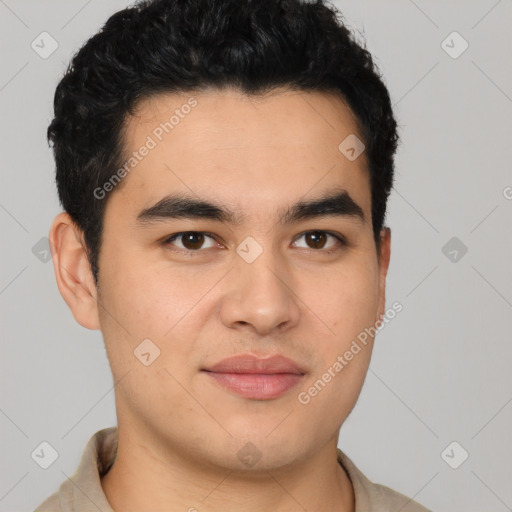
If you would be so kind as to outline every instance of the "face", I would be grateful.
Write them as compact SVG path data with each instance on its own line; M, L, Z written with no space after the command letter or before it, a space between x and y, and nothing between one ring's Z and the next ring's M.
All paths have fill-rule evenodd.
M336 444L339 428L357 401L371 356L372 338L355 350L353 343L364 329L375 325L384 311L384 289L389 256L389 230L383 230L381 253L377 252L372 232L370 182L365 154L350 160L337 147L350 135L359 136L354 116L342 101L326 94L283 91L258 99L230 90L193 94L165 94L140 102L137 115L128 120L124 137L127 158L137 152L120 184L108 195L99 261L98 319L116 384L116 402L119 425L164 452L215 466L241 469L245 452L261 457L257 469L272 469L315 452L328 443ZM287 371L276 361L274 373L234 375L233 365L213 372L216 364L237 354L266 358L283 355L294 363Z

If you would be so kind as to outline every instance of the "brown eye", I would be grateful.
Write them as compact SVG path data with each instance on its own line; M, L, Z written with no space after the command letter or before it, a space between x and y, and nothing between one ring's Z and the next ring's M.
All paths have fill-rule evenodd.
M297 245L297 246L308 249L312 249L316 251L320 251L328 253L338 249L342 249L346 244L345 238L341 235L338 235L320 230L315 230L302 233L293 244L298 244L298 240L304 239L305 245ZM332 241L328 242L330 238Z
M185 233L182 236L182 243L185 248L191 250L195 250L200 249L204 241L205 236L201 233L195 232Z
M306 241L309 247L316 249L321 249L325 245L327 238L327 234L323 232L319 231L314 231L305 234Z
M164 243L167 245L174 246L184 251L198 252L202 249L206 249L215 246L216 243L212 236L202 232L181 232L173 235L166 239Z

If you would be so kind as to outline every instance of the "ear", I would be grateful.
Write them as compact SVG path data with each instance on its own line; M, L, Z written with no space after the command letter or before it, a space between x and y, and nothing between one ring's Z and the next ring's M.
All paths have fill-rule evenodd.
M75 224L67 213L61 212L53 221L49 235L50 245L57 284L60 292L70 309L76 321L81 325L89 329L100 329L96 286L89 263L82 231Z
M381 230L380 237L380 247L378 257L379 293L378 309L376 321L381 319L383 317L385 310L385 302L386 280L390 260L391 242L391 228L386 227Z

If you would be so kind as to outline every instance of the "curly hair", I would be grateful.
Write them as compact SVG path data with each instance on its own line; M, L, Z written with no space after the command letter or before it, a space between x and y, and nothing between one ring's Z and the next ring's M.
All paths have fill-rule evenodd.
M336 93L355 114L364 142L370 177L373 233L377 248L386 213L387 200L393 185L394 157L399 139L389 94L369 51L357 42L353 33L344 25L342 13L320 0L144 0L112 15L99 32L89 39L73 57L54 94L54 117L46 132L56 161L56 182L61 205L82 231L93 276L98 284L98 257L101 246L102 224L106 201L97 198L93 191L107 181L123 163L123 127L128 116L133 115L138 101L160 93L201 91L211 88L235 87L247 95L264 94L281 87L291 90Z

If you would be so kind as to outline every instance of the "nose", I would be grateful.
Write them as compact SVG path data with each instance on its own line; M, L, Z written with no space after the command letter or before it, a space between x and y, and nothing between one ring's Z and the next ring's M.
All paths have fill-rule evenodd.
M248 263L241 258L237 258L234 269L228 274L229 284L223 297L220 312L221 320L226 327L253 332L262 336L276 332L280 333L296 325L299 321L300 313L298 298L293 289L294 285L291 273L272 251L264 251L253 263Z

